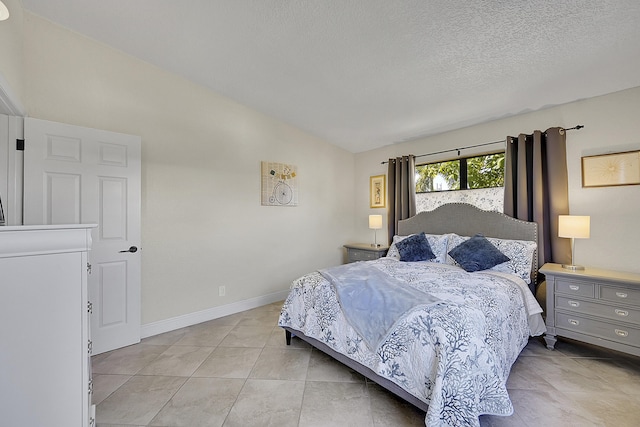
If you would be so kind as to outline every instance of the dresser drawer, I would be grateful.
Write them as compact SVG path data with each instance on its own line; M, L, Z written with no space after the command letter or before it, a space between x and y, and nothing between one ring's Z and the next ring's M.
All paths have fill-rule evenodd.
M640 348L640 328L629 327L607 322L590 319L575 315L556 312L555 317L556 327L605 339L607 340L634 346Z
M573 295L593 298L595 295L595 285L591 283L580 282L576 281L567 280L560 278L556 280L555 285L555 289L557 293L569 295Z
M600 298L603 300L610 301L632 305L640 306L640 290L624 288L606 285L602 285L600 289Z
M640 309L632 309L620 306L612 305L606 305L598 302L584 301L563 296L556 296L555 304L557 309L592 315L607 318L613 320L622 321L634 324L640 326Z
M355 261L361 261L374 260L379 258L381 256L375 252L356 249L349 249L348 253L348 257L350 262Z

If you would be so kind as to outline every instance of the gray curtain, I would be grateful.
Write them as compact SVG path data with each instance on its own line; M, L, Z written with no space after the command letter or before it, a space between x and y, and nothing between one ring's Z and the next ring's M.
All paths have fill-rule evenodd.
M517 138L508 136L506 147L504 213L515 218L538 223L538 256L540 265L546 262L571 263L571 252L570 239L558 238L558 215L569 214L567 169L566 160L566 137L564 128L549 128L545 132L535 131L530 135L520 134Z
M388 231L389 243L391 243L393 236L397 234L399 220L408 218L416 214L415 189L415 158L412 154L407 156L399 157L393 159L389 159L388 166Z

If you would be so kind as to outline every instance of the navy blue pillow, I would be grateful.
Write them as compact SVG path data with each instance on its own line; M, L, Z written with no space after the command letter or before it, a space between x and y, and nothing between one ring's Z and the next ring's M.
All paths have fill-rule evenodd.
M482 235L478 234L447 252L465 271L470 272L485 270L510 260L510 259L501 252Z
M415 261L424 261L432 259L436 257L431 249L428 241L424 233L420 233L408 237L397 243L396 246L400 255L400 261L412 262Z

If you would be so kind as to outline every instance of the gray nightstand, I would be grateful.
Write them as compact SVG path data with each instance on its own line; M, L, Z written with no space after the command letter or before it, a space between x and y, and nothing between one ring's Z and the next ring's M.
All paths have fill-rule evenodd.
M369 244L353 243L355 244L345 244L344 246L347 252L347 262L349 263L359 261L363 261L374 260L385 256L389 248L388 246L373 247Z
M574 271L562 268L559 264L547 263L538 270L546 275L547 289L547 316L546 321L547 331L545 338L548 348L553 349L557 335L640 356L640 274L628 273L591 268Z

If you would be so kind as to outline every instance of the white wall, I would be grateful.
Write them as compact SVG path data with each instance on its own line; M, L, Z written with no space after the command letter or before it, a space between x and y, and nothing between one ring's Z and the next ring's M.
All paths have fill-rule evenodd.
M21 189L21 180L15 173L21 159L22 153L15 152L15 138L22 138L21 121L13 117L9 117L5 115L18 115L23 113L23 57L22 53L23 41L23 13L21 0L3 0L10 13L10 19L0 22L0 197L2 201L5 218L7 225L16 225L21 223L22 210L14 202L18 201L18 193Z
M354 155L176 76L25 12L24 18L25 102L29 115L38 118L142 136L142 324L147 324L288 289L291 281L303 273L342 262L342 246L352 234L354 213L353 192ZM297 164L300 187L299 207L263 207L260 203L260 164L261 160ZM226 285L226 297L218 297L218 288Z
M384 222L386 230L386 209L369 209L368 194L369 176L385 174L387 169L379 162L401 155L412 154L416 155L506 139L506 135L515 135L556 126L571 127L581 123L586 127L579 131L570 131L567 135L567 154L569 186L570 214L591 215L591 238L587 240L576 240L576 261L581 264L594 267L634 272L640 272L638 243L640 239L640 228L637 223L640 216L640 185L619 187L581 188L581 156L640 149L640 87L624 91L503 119L401 144L392 145L356 155L356 223L358 239L368 241L371 234L366 225L367 215L371 213L384 213ZM462 151L462 155L479 154L500 146L500 145ZM450 159L453 153L417 159L423 162ZM378 238L384 241L386 234L383 229Z
M21 104L23 97L23 59L22 55L23 43L23 12L21 0L3 0L10 13L10 19L0 22L0 114L16 114L11 110L7 110L3 100L4 96L8 95L14 103ZM10 94L1 93L8 90Z

